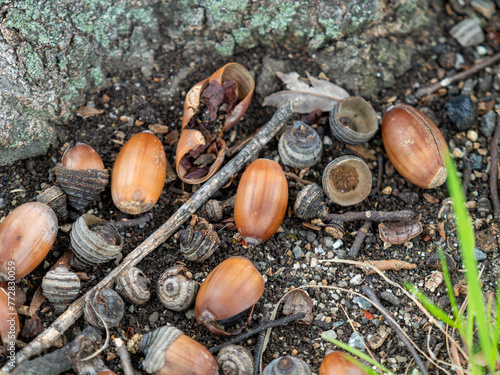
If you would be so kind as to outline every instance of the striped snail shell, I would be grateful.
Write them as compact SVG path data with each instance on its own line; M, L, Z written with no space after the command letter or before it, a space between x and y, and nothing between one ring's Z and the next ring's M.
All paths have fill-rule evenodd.
M224 207L223 203L219 201L214 199L209 199L205 204L205 208L206 214L209 220L211 221L218 222L222 219L224 211Z
M239 345L227 345L220 350L217 356L216 361L222 375L253 375L254 369L253 357L249 349Z
M93 290L85 297L84 314L85 318L89 324L101 329L104 329L104 322L108 328L117 326L123 317L124 313L124 303L121 297L112 289L107 288L100 290Z
M213 254L220 244L220 240L217 234L213 229L213 226L204 219L200 218L196 215L193 215L190 225L185 229L177 233L176 237L180 240L180 250L187 260L197 262L201 262L205 260Z
M143 362L143 366L147 373L159 375L178 374L201 375L217 375L217 365L214 358L206 348L196 341L185 335L178 328L171 326L164 326L144 335L137 346L147 355Z
M308 365L302 360L296 357L288 356L284 356L274 360L266 366L263 372L263 375L312 375Z
M160 300L168 309L176 311L183 311L188 309L195 299L198 288L198 284L196 281L187 279L187 271L185 267L180 266L167 269L162 275L158 281L157 292Z
M59 221L63 221L67 218L68 214L67 207L67 199L66 195L59 186L56 185L52 186L48 186L37 195L35 199L39 202L45 203L51 207L56 214Z
M50 301L54 308L55 312L59 314L64 311L69 304L77 297L80 292L81 283L76 273L69 271L67 267L63 265L61 265L50 271L43 277L41 286L43 295Z
M121 294L124 299L134 304L145 304L150 298L150 292L148 288L148 280L142 271L136 267L132 267L125 270L120 273L117 278L115 288L118 293Z
M317 132L310 126L302 122L296 122L295 124L284 132L280 138L278 146L279 155L283 163L284 164L294 168L304 168L313 166L321 159L322 149L322 142Z
M107 222L93 215L85 214L77 219L77 221L73 223L71 233L70 231L71 246L75 256L73 259L74 266L78 268L84 268L106 262L116 258L123 246L123 242L122 238L116 229Z
M320 218L326 215L328 210L324 202L324 194L322 189L318 185L314 184L309 184L304 187L298 194L294 204L294 209L297 217L306 220L316 218Z

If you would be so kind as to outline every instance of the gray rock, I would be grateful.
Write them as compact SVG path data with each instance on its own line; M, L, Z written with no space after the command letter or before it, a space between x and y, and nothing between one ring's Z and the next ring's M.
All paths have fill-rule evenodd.
M348 345L357 349L364 351L366 351L365 347L362 340L358 337L359 332L357 335L356 332L353 332L350 337L348 341Z
M445 107L447 115L455 126L461 131L469 129L476 124L477 120L477 112L474 104L469 96L459 95L452 98L446 103Z
M295 246L292 251L294 255L295 258L297 259L303 257L303 252L301 248L299 247L301 246Z
M464 47L473 46L482 43L484 40L484 34L477 18L467 18L455 25L450 31L450 35L458 41L460 45Z
M480 78L479 79L479 83L478 85L480 90L484 92L486 92L490 90L492 86L493 79L492 75L489 74L485 76Z
M372 305L369 301L364 298L357 296L356 295L353 299L353 302L359 306L361 308L365 310L369 310Z
M256 80L256 85L255 89L256 93L264 97L274 92L279 91L281 85L281 81L277 78L275 74L277 71L282 72L289 72L293 70L293 66L291 61L287 61L277 60L266 56L263 60L263 65L261 71Z
M478 261L483 261L487 259L487 254L481 250L477 248L474 248L474 256L477 262Z
M491 137L494 131L495 127L495 122L496 116L495 112L491 111L488 112L482 116L480 124L480 129L482 134L487 137Z
M388 291L385 291L380 294L381 299L382 299L390 303L395 306L399 306L400 305L400 301L398 297L396 297L393 293Z
M472 169L475 170L481 170L482 168L482 156L474 153L469 156L469 158L472 163Z

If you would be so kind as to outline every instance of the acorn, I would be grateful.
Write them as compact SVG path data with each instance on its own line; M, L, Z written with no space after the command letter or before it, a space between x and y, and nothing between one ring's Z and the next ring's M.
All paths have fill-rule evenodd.
M110 370L106 370L108 369L100 371L97 375L117 375L116 373Z
M37 267L43 260L51 248L56 238L58 227L58 221L55 213L48 205L40 202L29 202L17 207L0 223L0 280L7 280L7 275L10 276L14 272L14 278L19 279L27 275ZM13 270L12 265L15 266Z
M408 181L422 188L427 189L438 187L446 181L447 175L444 159L444 154L449 151L444 137L434 123L420 111L406 104L397 104L388 108L383 118L381 128L383 143L388 156L395 169Z
M144 369L147 373L158 375L213 375L217 374L217 365L214 358L208 350L196 341L185 335L178 329L172 326L165 326L157 329L144 335L139 343L139 347L146 355L143 365Z
M162 143L154 134L149 131L144 131L133 136L127 141L119 153L116 160L112 171L111 184L111 190L113 202L119 210L125 213L136 215L149 211L159 199L164 186L166 175L166 156Z
M237 191L234 209L235 224L239 232L247 244L252 245L257 245L271 237L277 230L281 224L286 212L288 201L288 186L286 178L279 164L271 160L263 159L257 159L248 166L241 178Z
M368 375L366 371L355 363L354 364L355 359L348 354L340 351L333 351L327 348L327 353L324 358L321 364L319 371L319 375Z
M20 331L20 324L18 316L13 304L13 300L11 299L9 304L9 295L4 289L0 288L0 337L5 348L10 347L10 343L15 341ZM12 298L11 294L10 298Z
M109 171L105 169L102 160L95 150L89 145L82 143L77 143L75 146L65 151L60 164L59 162L54 169L56 181L67 195L68 203L78 211L82 211L91 203L96 200L100 193L104 191L109 181Z
M226 335L237 334L244 327L245 321L251 314L255 304L263 294L264 288L264 281L260 273L255 267L250 260L243 257L231 257L220 264L208 275L200 287L195 301L195 317L197 321L215 335ZM238 324L243 320L239 328L233 328Z

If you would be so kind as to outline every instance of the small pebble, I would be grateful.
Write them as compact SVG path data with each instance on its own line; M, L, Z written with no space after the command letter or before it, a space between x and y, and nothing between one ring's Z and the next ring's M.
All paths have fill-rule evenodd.
M478 82L474 79L467 79L464 83L461 89L461 95L470 96L473 92L474 88L477 83Z
M299 247L301 246L295 246L292 251L294 255L295 258L297 259L303 257L303 252L301 248Z
M464 151L459 148L455 148L454 150L453 148L453 156L459 159L463 158L465 155Z
M372 305L371 303L364 298L357 296L356 295L353 299L353 302L358 305L358 306L364 310L369 310Z
M154 322L158 321L159 317L159 313L155 311L156 312L154 312L150 315L148 319L151 323L156 323Z
M323 141L323 145L325 146L329 146L333 145L333 143L332 139L328 136L324 136Z
M465 130L469 129L476 124L477 120L477 112L474 104L469 96L459 95L452 98L446 103L445 107L447 115L459 130Z
M322 335L323 336L327 338L330 338L335 340L338 337L335 331L333 330L330 330L323 332Z
M469 130L467 133L467 138L473 142L476 142L478 140L478 136L477 132L473 130Z
M478 85L480 90L484 92L486 92L490 90L492 86L493 78L491 75L486 75L486 76L479 78L479 83Z
M486 47L482 46L477 46L476 50L477 52L480 56L484 56L488 54L488 49Z
M308 231L306 237L307 241L311 243L312 242L316 239L317 236L316 235L314 232Z
M337 239L335 242L334 244L333 242L333 247L335 250L339 248L343 245L343 241L341 239Z
M472 163L472 169L475 170L481 170L482 168L482 160L483 158L479 155L474 153L469 156L469 158Z
M464 59L463 55L462 55L458 53L456 56L456 59L454 67L456 71L461 69L463 64L465 63L465 59Z
M325 247L329 248L333 247L334 243L332 239L333 238L328 237L324 239L324 241Z
M355 285L361 285L362 281L362 276L361 274L357 274L350 280L350 284Z
M187 319L194 319L195 317L195 310L193 309L189 309L191 310L188 310L184 313Z
M487 137L491 137L494 131L495 127L495 120L496 116L495 112L491 111L488 112L482 116L480 125L480 129L483 135Z
M364 345L360 338L358 336L359 333L353 332L350 337L348 341L348 345L351 347L353 347L361 350L364 351L366 350Z
M447 70L449 70L453 68L457 59L457 56L455 52L447 51L445 51L440 54L438 58L438 62L441 67Z
M478 261L483 261L487 259L487 254L481 250L476 248L474 248L474 256L477 262Z

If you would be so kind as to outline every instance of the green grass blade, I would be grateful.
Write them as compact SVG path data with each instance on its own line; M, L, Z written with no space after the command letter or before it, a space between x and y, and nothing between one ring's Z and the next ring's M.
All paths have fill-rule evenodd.
M423 293L411 284L406 282L404 285L406 289L410 291L422 304L435 318L450 326L460 330L461 328L460 324L459 324L448 315L448 313L443 310L439 307L432 301Z
M465 205L465 199L460 180L458 177L455 165L449 153L445 153L445 160L448 173L447 183L449 192L453 200L453 209L455 214L456 220L457 231L464 264L466 269L465 275L467 283L469 300L468 307L468 315L473 315L477 326L480 346L486 358L490 371L494 371L495 365L495 360L497 355L493 350L492 339L488 327L483 299L483 292L479 282L479 277L477 267L477 263L474 257L474 244L475 238L471 220Z
M381 364L374 360L369 356L365 353L344 343L340 341L327 336L323 334L321 337L325 340L330 342L338 346L348 352L362 359L383 371L391 375L395 375L393 372L389 370ZM368 367L363 365L358 362L357 364L361 366L367 372L371 375L378 375L380 374Z

